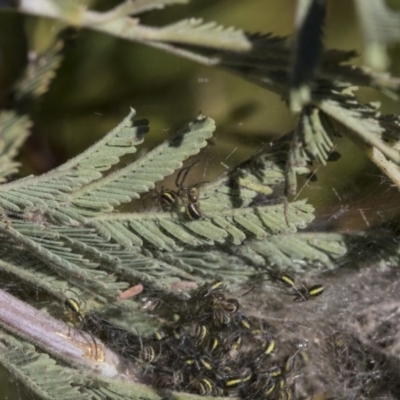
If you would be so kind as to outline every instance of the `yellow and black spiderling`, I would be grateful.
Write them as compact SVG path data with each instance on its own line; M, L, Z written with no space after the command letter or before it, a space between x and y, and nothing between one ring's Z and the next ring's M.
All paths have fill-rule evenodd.
M324 291L324 286L320 284L319 284L314 285L309 287L302 285L302 287L298 289L296 289L296 293L294 293L295 298L294 299L295 302L301 302L309 300L317 297L321 295Z
M271 355L276 349L276 343L274 339L269 339L271 340L267 340L265 347L264 355Z
M308 293L310 297L314 297L318 296L322 294L324 290L324 288L322 285L318 284L316 285L314 285L308 288Z
M275 383L273 379L269 379L266 383L264 387L263 388L263 395L268 396L272 394L275 388Z
M192 203L190 202L185 206L186 214L190 220L198 220L202 218L202 214L198 203Z
M289 274L285 272L279 271L268 270L267 273L268 275L270 280L274 282L280 283L289 288L294 288L295 286L295 279Z
M231 350L236 351L240 349L243 343L242 335L239 333L235 333L232 337L231 341L227 340L227 348L229 348Z
M215 337L214 337L210 339L208 346L208 350L210 354L217 350L220 345L220 341Z
M158 331L157 330L154 334L154 337L157 341L161 341L167 338L168 336L168 334L166 330L162 329Z
M248 331L251 329L251 324L249 320L246 316L242 315L240 315L236 318L236 322L237 324L240 328L245 330Z
M71 298L67 298L64 302L64 306L70 311L75 319L81 324L83 323L84 319L84 318L80 311L80 307L77 301Z
M250 381L253 374L253 373L250 368L246 368L246 369L236 376L229 376L231 377L225 379L224 382L224 387L229 390L233 388L236 388L245 384Z
M200 193L198 187L207 182L199 182L185 187L185 182L191 169L199 162L199 159L187 167L182 168L177 175L175 181L176 190L161 188L161 191L156 190L157 195L155 197L163 210L167 211L178 210L182 205L184 208L186 217L190 220L200 220L203 216L200 209L200 204L199 197Z
M222 391L220 390L215 382L208 378L196 378L190 382L189 387L193 388L196 393L206 396L214 395L215 396L222 394Z
M166 189L162 186L161 190L154 189L156 194L153 198L157 201L162 210L169 211L177 208L179 204L179 196L177 192L171 189Z
M201 345L209 334L209 332L208 328L204 325L198 325L196 324L192 332L192 335L198 345Z
M279 280L284 284L289 287L294 287L294 279L289 275L285 273L283 273L279 276Z
M178 200L178 195L175 191L167 189L162 189L159 196L161 205L163 208L167 208L167 207L171 208L175 206Z
M213 364L210 358L206 357L200 357L198 362L200 367L199 369L205 369L209 371L212 371L214 367L213 368Z
M274 282L279 283L285 286L287 290L287 293L294 296L294 302L303 302L308 300L313 299L323 294L324 290L324 286L320 284L311 285L307 285L301 282L297 284L294 277L287 273L282 271L275 271L268 268L267 272L269 279Z
M144 362L151 363L155 361L156 359L156 352L154 348L150 346L144 346L140 351L140 359Z
M85 322L90 321L91 317L90 314L84 316L81 312L79 303L74 299L70 298L66 298L64 302L64 306L68 311L68 312L72 314L73 319L78 323L78 328L85 331L87 327ZM103 347L97 343L95 338L89 328L88 335L89 335L94 347L93 346L94 351L90 350L90 353L92 353L97 361L102 361L104 358Z
M223 281L218 280L216 281L215 281L210 284L205 284L198 289L197 293L198 297L202 297L206 298L207 297L211 297L214 301L214 295L218 300L222 300L225 299L224 292L226 288L225 283L224 285Z

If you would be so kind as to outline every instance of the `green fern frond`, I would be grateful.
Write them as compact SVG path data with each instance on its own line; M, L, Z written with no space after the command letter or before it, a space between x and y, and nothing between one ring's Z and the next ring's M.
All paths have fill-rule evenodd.
M316 99L320 101L318 107L333 119L339 122L346 127L363 142L378 149L390 160L399 166L400 162L400 152L387 144L381 139L385 133L385 129L381 125L378 118L377 112L375 107L369 104L360 104L353 93L354 88L350 87L343 87L337 91L331 90L330 95L326 94Z
M389 116L381 116L374 105L360 103L353 93L357 88L342 84L321 84L320 88L314 91L313 98L314 106L305 106L299 118L299 124L293 136L281 139L282 143L291 141L290 148L287 154L287 184L289 193L295 194L297 185L296 174L309 174L307 163L315 158L322 164L325 165L334 146L332 139L337 130L355 142L364 144L361 148L369 155L371 148L375 148L383 154L382 159L377 165L398 185L398 175L388 173L389 168L385 159L399 165L400 161L400 153L398 147L393 144L398 142L397 127L398 121ZM390 168L396 172L397 166L393 164Z
M329 155L335 145L331 139L334 134L333 128L329 125L326 117L315 107L308 106L303 108L302 112L299 118L298 128L295 132L294 139L302 142L306 151L316 160L323 165L326 165ZM299 147L301 143L298 143L294 146Z
M162 42L168 42L196 46L204 46L212 48L235 51L243 51L250 50L251 45L243 31L232 27L226 28L214 22L205 22L201 19L190 18L182 21L177 22L159 29L156 40Z
M210 245L229 242L239 244L247 238L252 237L259 239L282 232L293 232L298 228L304 228L313 218L313 208L302 201L288 204L286 210L284 204L278 205L241 208L233 210L205 213L203 219L198 221L190 221L184 216L180 217L173 213L156 213L114 214L100 216L89 220L89 224L96 228L100 234L124 246L132 234L137 238L141 238L146 242L139 244L150 246L158 250L175 250L184 244L191 246ZM202 204L206 205L208 200L204 200ZM285 212L287 219L286 223Z
M318 232L312 233L285 234L274 236L267 240L257 241L253 241L245 246L262 256L265 261L267 266L292 271L297 275L303 272L322 267L332 269L337 267L338 260L342 258L347 254L348 250L345 244L345 237L340 234L328 234ZM262 265L258 266L262 269Z
M0 267L0 271L16 282L21 282L32 287L35 287L42 292L48 294L51 298L58 299L62 303L65 299L66 295L71 287L71 284L65 279L60 277L56 272L51 270L43 263L31 256L26 255L19 259L6 253L20 251L20 249L10 248L6 246L7 252L5 251L1 254ZM74 295L84 299L84 291L74 288Z
M170 139L137 161L84 187L73 194L73 202L76 210L84 215L92 215L100 212L111 212L115 207L139 197L139 193L147 192L154 187L154 183L169 175L182 166L182 161L199 152L201 148L205 147L215 128L214 121L201 115L196 119L180 130Z
M30 262L25 261L26 268L37 268L37 260L41 260L49 269L48 282L52 281L54 273L82 291L91 291L93 299L102 302L106 299L114 298L132 282L141 282L154 288L164 289L178 280L198 280L191 265L179 261L177 256L169 263L166 256L160 257L161 252L178 253L188 246L193 247L218 244L240 244L248 238L262 239L281 233L294 232L298 228L304 228L313 218L311 206L301 202L251 206L259 194L267 199L284 180L284 171L282 165L269 159L269 151L259 153L222 177L208 184L202 185L200 200L203 219L191 222L185 215L183 203L182 209L171 212L140 212L124 214L104 214L105 208L98 210L97 205L120 204L123 195L129 200L139 192L147 192L154 186L154 182L173 172L182 165L182 161L199 151L216 127L213 121L201 116L164 143L137 161L125 167L71 193L71 199L55 188L55 192L45 191L49 181L53 185L56 177L60 179L59 187L65 187L65 182L71 178L71 172L97 177L104 168L118 161L120 156L127 152L136 151L134 146L113 149L115 144L131 135L142 140L141 132L147 131L147 124L137 124L131 129L132 112L117 128L86 152L44 176L14 182L15 189L4 191L1 201L11 203L7 210L13 210L17 204L19 214L26 222L10 214L11 222L3 221L3 235L28 249L34 257ZM75 206L75 194L80 201L85 200L97 214L91 218L83 217L81 210ZM55 295L54 291L38 283L48 294ZM214 271L202 275L212 277ZM11 265L5 265L4 270L11 269ZM91 171L91 159L95 163ZM77 184L83 186L83 178ZM106 157L110 153L116 157ZM83 214L89 214L85 208Z
M39 177L29 177L1 186L0 191L0 204L6 210L18 212L25 208L33 209L42 207L59 208L62 203L67 204L71 201L69 194L92 181L98 179L102 176L102 172L119 162L121 156L136 152L136 145L143 143L143 135L148 132L147 121L140 121L133 123L132 119L135 114L133 109L130 114L112 131L100 141L78 156L50 172Z
M0 113L0 182L4 182L11 175L17 172L20 164L14 161L14 159L29 133L29 128L31 127L32 123L27 116L22 116L18 115L14 112L8 111L4 111Z
M240 208L266 203L273 203L283 199L279 199L279 190L283 195L283 189L285 181L285 160L282 156L282 151L275 143L270 147L259 151L237 166L231 171L229 171L201 188L202 196L202 210L206 213L215 213L233 209Z
M262 152L213 182L202 185L200 203L204 218L198 221L191 221L185 216L184 208L171 212L137 212L133 214L104 214L104 212L153 188L155 182L182 166L182 162L205 146L215 128L214 121L201 116L180 131L169 140L134 163L103 177L101 172L118 162L121 156L136 151L135 144L141 143L143 134L147 131L147 124L137 123L132 127L133 111L122 123L103 139L79 156L47 174L37 178L27 178L2 187L0 201L7 210L19 212L26 222L14 218L12 213L11 227L4 221L3 234L28 248L37 259L41 260L53 271L83 290L88 288L98 295L115 298L115 294L127 287L128 283L116 281L113 273L117 272L119 277L156 284L158 277L167 269L171 279L194 279L191 269L152 258L151 251L180 252L188 245L192 247L219 244L239 244L249 238L261 239L280 233L294 232L298 228L303 228L313 219L312 207L302 202L283 204L251 206L259 195L267 199L284 180L283 166L268 159L268 152ZM95 216L88 218L81 215L90 215L90 209ZM75 204L86 205L85 209L78 208ZM60 223L70 226L59 227Z
M155 0L151 1L147 0L134 0L136 1L129 0L125 0L125 1L106 13L103 13L107 16L112 17L128 15L135 15L152 10L157 9L162 9L168 6L178 4L187 4L190 0Z
M85 151L76 157L51 172L56 175L60 172L69 172L72 176L73 171L80 181L82 176L86 173L90 173L87 179L84 180L79 187L101 177L101 172L106 171L119 162L121 157L127 154L134 154L137 150L137 146L143 143L145 134L149 131L148 120L142 120L134 121L133 119L136 113L132 108L127 117L107 135ZM43 176L49 178L53 178L50 173ZM70 180L74 176L68 177L66 175L65 180ZM78 189L74 187L74 192Z
M68 227L60 227L56 229L60 234L60 238L68 244L68 245L75 253L84 255L96 261L100 268L113 276L117 275L119 278L128 282L139 282L156 290L156 288L166 290L169 285L178 280L191 280L195 279L190 270L180 265L169 264L161 259L154 257L148 252L142 251L137 247L122 247L118 244L110 241L111 237L104 237L104 231L97 235L95 229ZM108 290L108 297L116 298L120 290L126 289L129 285L123 282L109 286L103 283Z
M192 273L194 281L200 284L207 280L214 280L222 277L231 287L236 287L247 281L249 277L253 276L256 270L252 264L244 261L243 258L238 256L239 250L242 246L238 247L232 246L228 247L224 246L214 246L212 247L199 247L191 249L186 249L180 252L172 252L168 253L162 252L155 252L155 257L164 261L170 264L177 265L188 270Z
M171 138L140 159L108 175L102 175L104 171L117 163L124 154L133 153L147 131L147 123L132 124L132 112L118 127L86 152L47 174L36 178L27 178L4 185L0 188L0 201L6 209L0 228L6 249L23 249L28 255L17 262L1 262L0 269L62 301L68 296L81 296L99 312L107 310L110 305L122 316L146 332L151 326L141 312L132 312L137 303L131 301L119 304L115 300L122 291L139 282L151 293L175 296L173 285L178 282L187 281L201 283L222 274L227 280L236 283L242 282L257 271L235 255L227 255L226 248L234 253L233 247L249 239L265 239L281 233L295 232L299 228L304 228L313 218L313 209L303 201L276 204L274 193L284 182L283 162L270 159L273 147L256 155L215 181L201 185L200 206L203 218L193 222L185 216L185 198L181 198L180 207L172 211L155 212L146 210L133 213L106 213L111 209L153 189L155 183L182 166L182 162L205 146L215 128L214 121L201 115ZM207 257L199 251L205 247L212 249ZM227 262L227 257L235 262L234 266ZM272 200L275 204L261 205Z
M0 227L0 229L4 235L24 246L24 248L29 249L30 253L46 264L51 269L68 281L73 283L77 286L83 288L89 288L102 295L108 297L113 297L118 290L127 286L124 283L116 282L114 276L98 269L98 264L94 263L83 256L74 252L61 241L57 232L51 230L49 226L45 227L29 222L29 223L14 221L12 226Z

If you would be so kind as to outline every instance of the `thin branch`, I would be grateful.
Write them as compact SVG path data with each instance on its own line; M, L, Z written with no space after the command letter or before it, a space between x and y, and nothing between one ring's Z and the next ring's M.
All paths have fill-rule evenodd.
M122 361L117 355L103 345L100 341L96 339L96 344L97 350L93 349L94 345L88 335L81 331L73 329L64 323L51 317L39 311L26 303L21 301L10 294L0 289L0 304L7 305L0 307L0 325L5 329L35 344L48 353L65 362L71 365L80 365L81 367L106 377L117 377L121 373Z

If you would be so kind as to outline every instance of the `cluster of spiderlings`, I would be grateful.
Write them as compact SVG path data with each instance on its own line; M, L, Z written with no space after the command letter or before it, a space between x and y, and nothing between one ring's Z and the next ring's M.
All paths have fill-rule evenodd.
M249 318L239 312L239 303L237 299L229 298L222 282L218 281L203 286L195 290L190 300L183 301L178 311L180 317L177 322L165 325L150 338L142 338L138 357L144 364L144 375L149 383L158 387L210 396L237 396L243 399L293 399L293 385L307 357L306 353L292 350L288 353L277 355L279 344L271 326L254 318Z

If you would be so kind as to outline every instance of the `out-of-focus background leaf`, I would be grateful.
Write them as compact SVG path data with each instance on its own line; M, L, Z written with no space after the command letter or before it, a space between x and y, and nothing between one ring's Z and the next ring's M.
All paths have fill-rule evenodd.
M145 143L150 149L200 111L216 120L217 130L214 141L201 155L201 168L196 168L204 180L209 180L246 158L259 147L293 129L293 119L284 103L279 97L222 70L206 67L161 51L88 30L69 32L63 51L64 61L48 92L30 111L34 124L31 136L23 149L20 159L24 166L23 174L40 174L62 163L85 149L100 138L121 120L131 106L136 109L139 117L149 118L151 130ZM356 146L345 139L337 139L337 150L342 156L340 162L330 163L324 168L314 165L318 179L314 183L302 181L298 198L307 198L316 208L319 228L339 230L363 229L400 214L399 193ZM292 33L295 7L295 0L194 0L187 5L174 6L141 15L143 24L159 26L192 16L251 31L272 32L278 36ZM40 52L53 42L62 28L57 22L10 13L0 13L0 109L9 107L12 88L26 66L28 49ZM359 51L360 56L355 62L362 65L362 39L353 4L345 0L329 1L324 40L325 47ZM383 113L400 113L400 104L371 90L361 90L358 95L361 101L381 101ZM389 72L400 77L400 45L393 45L389 51L392 62ZM102 11L111 8L117 2L99 0L95 6ZM15 392L9 395L9 399L24 397Z

